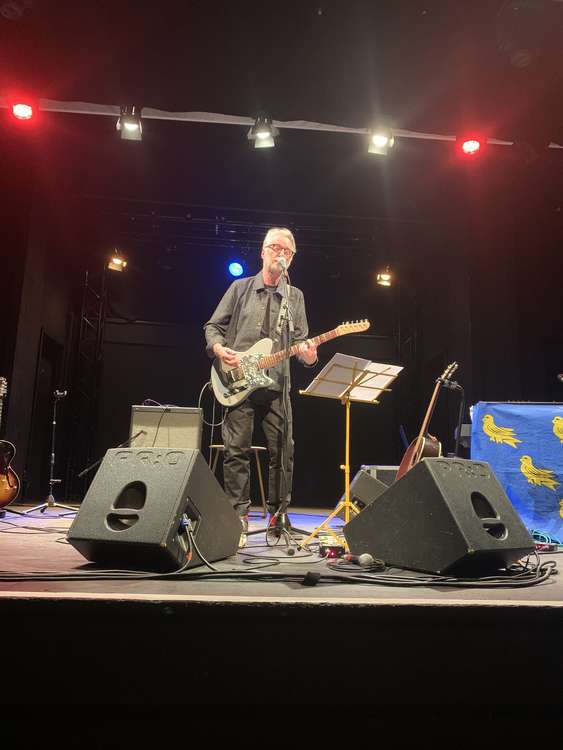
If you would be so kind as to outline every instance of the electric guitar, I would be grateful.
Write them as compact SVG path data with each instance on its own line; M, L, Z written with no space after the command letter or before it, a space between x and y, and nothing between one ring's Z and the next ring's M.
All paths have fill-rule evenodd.
M224 406L233 407L245 400L252 392L260 388L268 388L274 381L264 372L297 353L302 342L291 347L272 354L273 341L268 337L260 340L244 352L238 352L240 365L236 367L227 365L218 358L214 360L211 370L211 382L214 394L218 401ZM339 336L365 331L370 327L370 323L367 319L359 321L342 323L334 329L311 339L317 346Z
M396 480L398 480L424 458L435 458L442 455L441 444L436 438L428 434L428 426L434 410L441 387L446 382L448 382L458 368L458 363L452 362L444 371L440 377L436 380L436 384L417 438L411 442L403 457L396 475Z
M15 500L20 490L20 482L17 475L10 465L16 453L16 448L12 443L6 440L0 440L0 508L4 507ZM1 424L3 404L7 391L7 381L5 377L0 377L0 426Z

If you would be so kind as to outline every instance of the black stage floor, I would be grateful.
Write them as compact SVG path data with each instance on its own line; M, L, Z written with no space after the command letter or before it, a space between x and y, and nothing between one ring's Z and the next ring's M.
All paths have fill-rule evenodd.
M542 706L561 705L563 585L558 574L541 584L524 588L476 588L392 585L343 579L324 581L332 572L318 555L300 552L288 557L285 545L266 548L263 535L252 536L245 552L214 565L221 571L246 571L259 559L272 558L272 580L213 577L202 566L190 572L199 574L185 580L73 580L37 578L36 573L74 573L93 568L64 539L71 520L57 509L25 517L8 514L0 522L0 569L17 575L0 583L0 611L7 628L2 660L4 670L11 668L15 686L7 701L15 703L31 683L47 703L61 695L70 703L143 703L250 704L335 702L387 705L538 705L536 689L541 686ZM294 526L313 530L325 519L322 511L294 509L290 514ZM307 573L321 573L321 583L313 586L304 585ZM255 513L250 528L262 527L265 522ZM358 566L350 566L350 576L362 572Z

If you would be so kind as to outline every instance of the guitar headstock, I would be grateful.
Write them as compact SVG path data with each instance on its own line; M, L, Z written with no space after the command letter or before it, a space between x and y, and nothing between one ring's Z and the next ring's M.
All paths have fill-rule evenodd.
M457 362L451 362L445 369L441 376L439 377L437 382L443 383L449 381L459 366Z
M0 399L2 399L6 396L7 392L7 379L4 377L0 377Z
M354 333L362 332L368 330L370 326L370 322L366 319L357 321L345 322L337 326L336 331L338 336Z

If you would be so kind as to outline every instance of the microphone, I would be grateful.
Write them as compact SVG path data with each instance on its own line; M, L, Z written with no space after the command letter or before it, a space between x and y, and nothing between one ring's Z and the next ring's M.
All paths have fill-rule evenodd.
M444 380L442 384L445 388L453 390L463 390L462 386L456 381L446 380Z
M285 258L280 256L277 260L277 262L281 269L284 274L287 275L287 262Z
M346 553L343 556L344 559L356 564L360 565L362 567L369 567L374 565L375 561L372 555L368 553L363 553L359 555L355 555Z

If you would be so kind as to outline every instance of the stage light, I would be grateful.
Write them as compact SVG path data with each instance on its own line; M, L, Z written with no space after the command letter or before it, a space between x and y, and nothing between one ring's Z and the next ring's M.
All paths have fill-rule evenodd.
M243 266L239 261L229 263L228 269L231 276L235 277L239 277L243 274L244 270Z
M385 270L377 273L376 280L377 284L382 286L389 287L392 285L392 275L389 266L385 266Z
M273 148L275 145L275 138L279 135L279 131L273 124L271 118L264 115L259 115L256 119L254 126L248 131L247 139L254 142L254 148Z
M141 119L140 108L133 106L122 106L120 116L117 121L116 128L120 134L122 139L139 141L142 140L142 123Z
M35 124L39 110L39 103L37 98L25 91L9 92L4 98L4 103L12 123L23 126Z
M482 155L486 143L486 139L480 135L472 133L456 137L456 148L459 152L460 156L464 158L474 158Z
M118 249L115 249L112 254L107 264L107 269L114 271L120 272L124 271L127 265L127 261L123 257Z
M387 128L379 128L370 130L369 135L368 153L380 155L387 155L389 149L394 146L394 138L392 132Z
M464 141L461 145L461 149L465 154L470 155L476 154L480 149L481 145L480 141L475 139L470 139Z
M21 120L31 120L34 114L34 110L32 105L26 103L21 102L12 104L11 109L13 115L16 119Z

